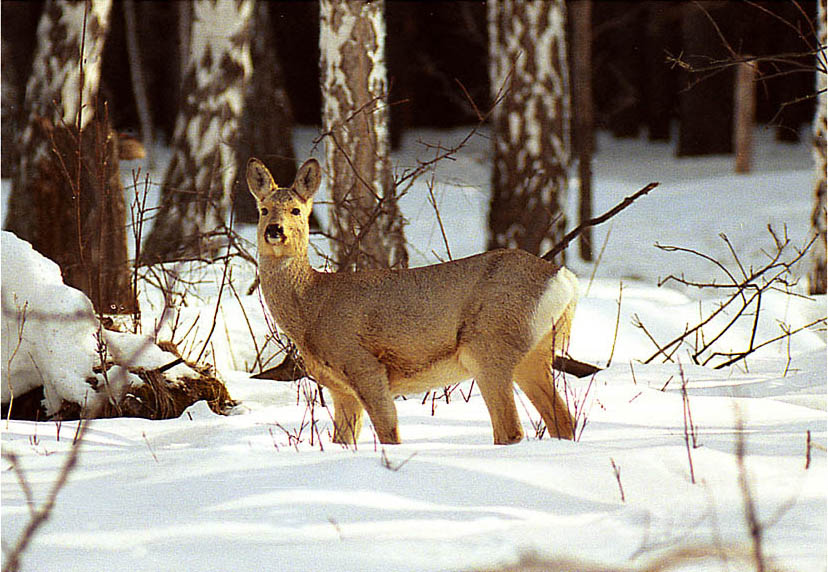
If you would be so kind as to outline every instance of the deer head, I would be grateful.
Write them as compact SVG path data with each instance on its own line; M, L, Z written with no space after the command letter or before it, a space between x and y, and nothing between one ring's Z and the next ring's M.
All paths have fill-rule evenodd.
M309 159L301 166L292 185L286 188L278 186L266 166L259 159L251 158L248 162L246 175L249 188L256 200L259 213L257 233L258 247L260 256L272 256L276 258L306 256L309 236L308 220L312 209L314 195L320 186L321 178L321 168L317 160Z

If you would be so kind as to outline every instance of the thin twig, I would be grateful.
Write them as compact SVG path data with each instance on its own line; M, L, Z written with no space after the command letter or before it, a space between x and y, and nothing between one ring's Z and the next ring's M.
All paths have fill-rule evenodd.
M806 436L806 455L805 470L808 470L810 468L811 460L811 448L812 442L811 435L811 431L807 429Z
M620 466L618 466L613 458L610 459L613 471L618 485L621 499L621 502L625 502L625 495L624 490L621 479L620 474L621 473Z
M586 291L583 297L588 297L598 269L601 263L613 229L614 223L613 221L609 226L597 258L596 259L592 269Z
M768 230L776 250L767 254L768 260L764 266L756 270L745 268L733 246L725 235L721 235L742 276L741 280L720 261L711 256L693 249L684 247L655 245L665 251L692 254L712 263L728 277L729 283L721 284L714 281L702 282L693 281L673 275L659 281L660 286L670 281L675 281L683 285L698 288L727 289L734 291L705 317L700 313L699 322L692 327L686 327L684 332L663 344L657 342L638 319L636 324L651 340L658 350L643 362L648 363L661 356L669 361L674 353L688 341L688 336L697 336L691 357L696 364L707 365L715 358L727 358L715 368L726 367L744 359L762 347L825 321L825 317L793 330L788 329L781 335L762 343L757 343L758 330L762 307L761 298L764 292L774 290L790 295L797 295L789 288L794 281L788 278L793 268L805 255L814 243L813 236L802 249L794 249L795 253L787 258L784 256L790 243L786 232L784 238L778 237L772 227L768 226ZM713 347L735 324L745 318L754 302L756 303L751 330L746 349L736 352L713 352ZM737 299L741 301L724 325L717 328L717 333L711 337L704 336L704 329L721 315L727 316L726 312ZM704 352L711 352L706 358L702 359Z
M820 324L826 324L826 318L819 318L800 327L794 330L789 330L756 346L750 352L738 352L729 354L717 351L716 355L720 357L735 356L734 358L715 366L714 369L721 369L742 360L757 350L785 338Z
M32 509L30 518L13 547L8 552L3 568L3 572L15 572L19 570L21 558L38 530L49 518L55 505L59 493L64 487L79 458L81 447L89 424L88 420L80 419L79 424L79 429L75 440L70 448L69 453L61 468L57 478L52 484L47 494L45 502L39 507Z
M17 324L17 339L16 344L7 361L7 377L6 381L10 397L7 411L6 426L7 430L12 413L14 400L14 391L12 382L13 374L11 366L21 346L23 339L23 333L25 328L27 312L29 301L26 299L21 310L18 305ZM18 304L17 298L15 295L15 304Z
M608 211L596 217L590 219L584 222L567 234L548 252L541 257L545 260L551 261L585 230L593 226L599 225L613 217L628 207L639 198L647 194L658 186L659 182L652 182L647 185L632 195L627 197Z
M430 180L427 185L427 189L429 194L429 202L434 211L449 260L453 259L449 243L443 222L439 207L438 207L434 193L435 173L433 170L432 175Z
M218 318L218 314L220 310L221 300L226 283L227 283L230 259L229 257L230 245L228 242L227 249L228 257L225 259L221 282L217 296L216 303L210 330L198 355L194 361L199 362L204 353L215 330ZM232 228L232 221L233 215L231 211L231 220L230 225Z
M682 382L681 387L683 409L684 431L684 438L688 459L691 483L696 484L692 455L691 440L691 433L694 447L695 445L695 428L693 427L692 418L690 413L689 398L687 392L687 382L681 362L679 364L679 370Z

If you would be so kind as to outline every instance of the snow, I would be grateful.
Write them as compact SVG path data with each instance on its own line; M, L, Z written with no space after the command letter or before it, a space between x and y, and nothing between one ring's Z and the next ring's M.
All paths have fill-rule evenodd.
M807 145L778 145L769 132L759 131L753 174L732 175L732 158L674 159L670 145L599 137L595 169L595 213L603 212L653 179L662 185L594 233L596 255L609 235L600 263L583 263L570 248L568 266L580 276L580 299L573 326L572 357L604 366L612 354L612 364L592 379L566 378L569 399L586 425L578 443L536 438L537 414L520 394L519 407L528 439L509 447L494 447L487 410L477 390L467 382L446 398L397 400L403 445L379 446L368 427L355 449L331 444L331 410L306 404L310 384L249 379L257 347L275 355L259 294L245 295L254 271L242 263L231 265L238 296L225 289L217 305L224 264L172 267L188 279L182 303L162 321L163 295L145 282L140 289L145 333L178 341L192 355L204 351L241 405L232 416L215 416L202 401L174 420L109 419L92 422L79 461L52 514L23 558L23 570L431 570L492 569L530 557L577 562L561 569L583 569L589 564L640 570L656 558L687 548L704 551L708 558L684 560L675 570L754 570L736 447L740 434L745 444L744 470L763 530L763 550L769 560L789 571L826 570L826 343L824 326L762 348L744 364L718 370L693 364L684 350L679 363L642 363L656 348L635 324L636 316L658 340L669 340L722 302L723 294L669 283L657 288L658 279L673 274L700 281L725 278L716 267L697 257L660 251L655 242L698 249L734 266L720 233L725 232L745 266L761 267L772 244L767 223L799 245L807 241L811 208L811 159ZM435 192L454 258L483 249L489 174L489 140L481 136L437 170ZM3 421L2 448L17 455L36 503L42 503L70 448L77 423ZM34 256L26 244L2 235L4 314L14 296L64 311L85 307L77 296L60 287L56 266ZM415 263L449 258L425 184L417 184L401 202ZM756 335L761 341L826 315L826 299L767 293ZM12 544L28 520L30 506L7 459L2 474L2 531L4 547ZM401 169L429 152L416 141L451 145L466 133L458 130L414 132L393 161ZM37 358L54 378L86 374L81 351L52 360ZM752 315L718 342L723 350L743 346L752 329ZM68 351L55 333L44 341L26 338L27 352ZM691 412L699 448L685 448L685 404ZM129 336L111 343L126 356L145 343ZM311 149L316 130L297 130L298 153ZM3 330L3 387L8 379L6 343L18 337ZM80 351L92 326L69 341ZM809 468L805 469L807 433L813 442ZM245 226L241 233L252 241L255 229ZM322 201L319 219L328 221ZM805 292L804 277L794 291ZM208 341L214 314L217 326Z
M6 403L36 387L43 386L46 412L51 417L58 412L65 401L93 409L112 394L116 396L131 386L144 384L127 367L151 369L166 365L176 358L155 345L149 336L103 330L95 314L92 302L80 291L64 284L58 265L37 253L29 243L6 231L2 231L2 379L2 402ZM184 363L167 369L171 378L197 378L197 374ZM101 363L101 353L118 365L108 368L106 377L93 369ZM95 387L106 387L107 391L96 392L89 380L93 381Z
M2 231L2 377L2 401L8 403L12 385L14 395L18 396L46 382L44 390L49 415L56 413L64 399L83 404L93 392L85 380L95 377L92 369L96 360L96 338L99 328L92 304L81 291L64 286L59 266L34 251L29 243L21 240L9 232Z

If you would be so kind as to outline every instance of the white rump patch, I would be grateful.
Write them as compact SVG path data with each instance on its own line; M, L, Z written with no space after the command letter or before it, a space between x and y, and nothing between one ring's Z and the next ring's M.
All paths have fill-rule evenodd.
M577 302L578 290L578 281L577 276L563 266L553 278L549 279L543 294L538 302L532 317L532 347L536 344L550 331L569 305Z

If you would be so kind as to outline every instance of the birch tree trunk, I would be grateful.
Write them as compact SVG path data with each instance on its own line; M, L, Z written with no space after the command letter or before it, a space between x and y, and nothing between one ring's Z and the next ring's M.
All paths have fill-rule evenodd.
M524 2L516 0L488 0L491 87L496 104L493 120L494 162L489 220L490 233L489 248L517 247L539 255L563 238L566 221L564 216L570 161L570 92L566 42L565 5L563 0Z
M6 229L31 242L36 238L36 224L31 189L37 182L44 163L51 155L50 141L39 127L46 122L52 125L63 124L81 129L87 125L92 118L100 80L101 56L111 8L111 0L96 0L87 7L86 3L63 0L50 0L45 5L37 30L38 42L25 94L23 117L26 123L17 143L20 161L15 173L5 225ZM83 46L83 67L78 61ZM83 109L78 109L81 101L85 104Z
M323 128L326 134L326 152L329 183L333 205L331 212L331 232L336 266L339 270L407 266L408 259L403 228L404 222L398 208L389 157L389 141L385 47L384 2L356 0L320 0L320 49L323 104Z
M826 0L818 0L817 18L819 51L817 55L817 70L816 74L817 88L817 103L814 122L815 190L815 205L812 217L812 225L817 237L814 247L810 280L810 293L815 294L826 294L826 131L826 106L828 102L826 95L826 71L827 67L826 58Z
M110 0L92 0L85 2L52 0L46 3L37 30L38 42L26 91L23 116L27 122L19 139L19 162L13 181L6 227L59 265L65 282L81 290L89 296L98 312L104 314L133 312L137 304L131 286L127 257L124 194L118 166L119 144L117 136L110 127L106 105L98 100L102 52L108 29L112 4Z
M145 263L191 258L211 258L222 246L227 233L226 221L237 171L236 144L243 109L244 83L251 71L250 35L253 13L253 0L195 0L191 8L192 19L185 34L189 39L181 90L182 100L172 140L173 154L164 178L161 205L144 245L142 258Z

